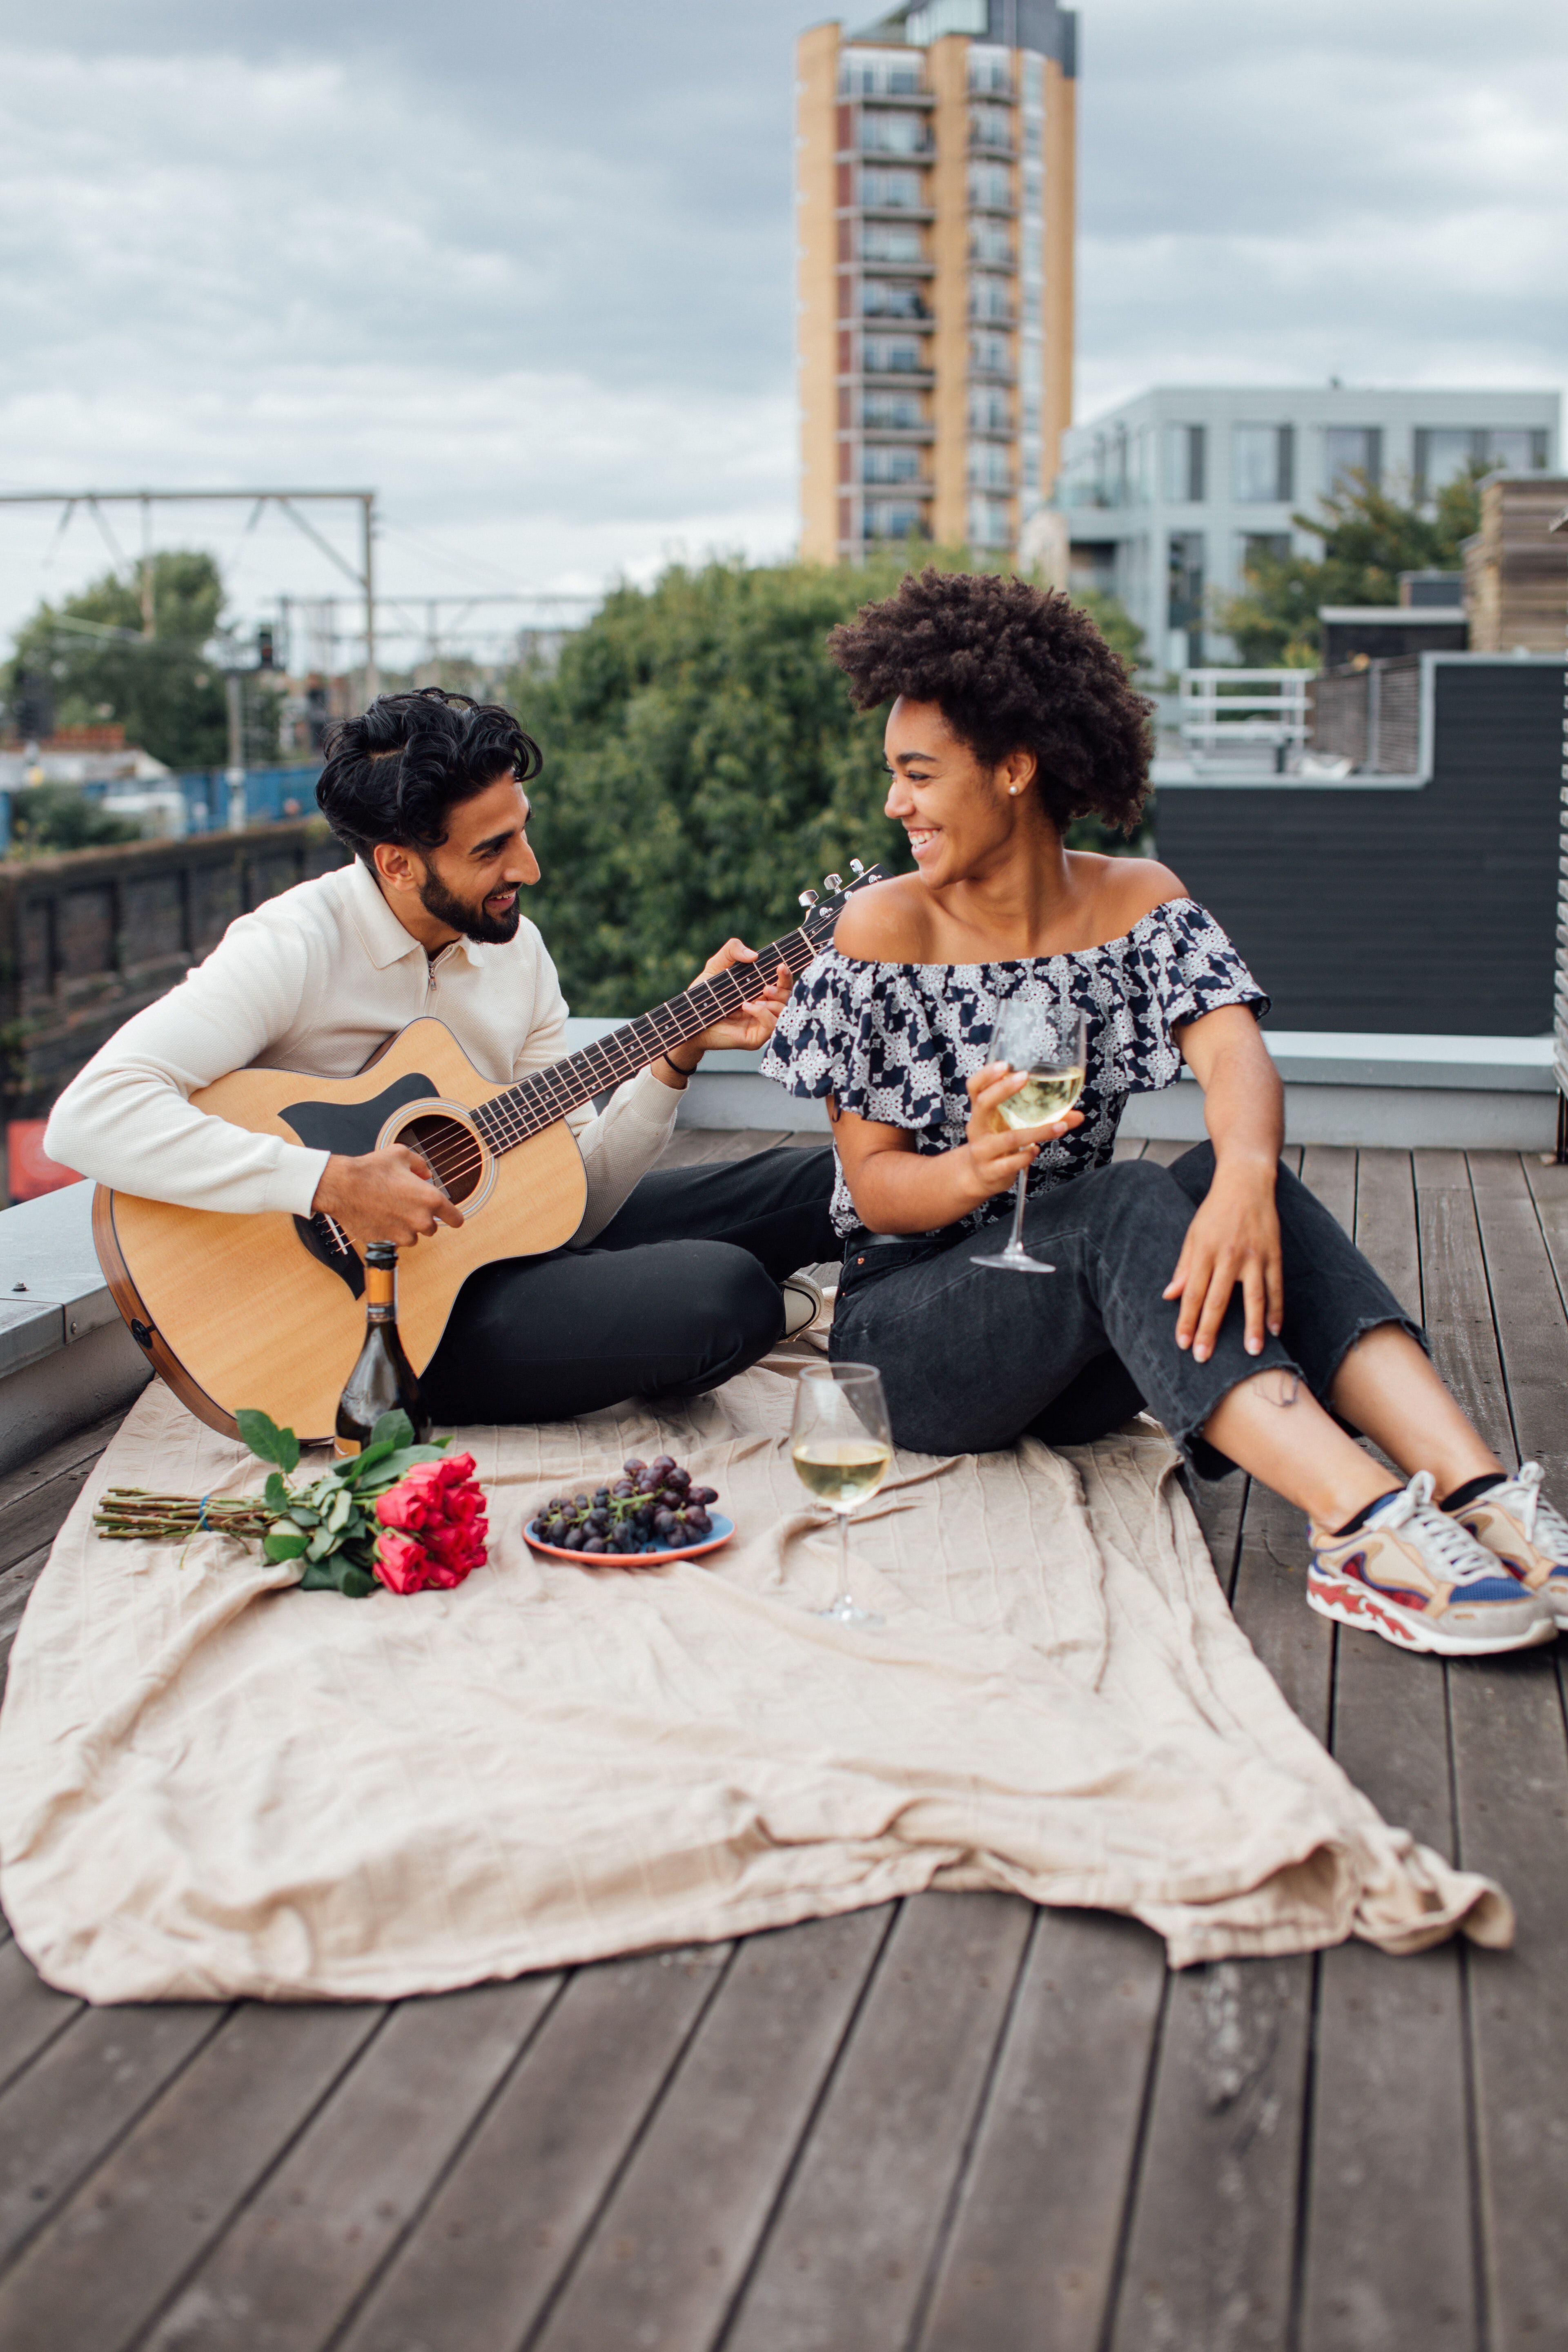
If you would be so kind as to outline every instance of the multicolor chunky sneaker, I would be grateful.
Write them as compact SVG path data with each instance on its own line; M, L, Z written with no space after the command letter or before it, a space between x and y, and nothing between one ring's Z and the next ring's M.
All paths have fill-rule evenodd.
M1546 1600L1559 1625L1568 1622L1568 1524L1540 1492L1543 1474L1540 1463L1527 1462L1519 1470L1453 1512L1452 1517L1525 1586Z
M1432 1506L1433 1476L1424 1470L1376 1507L1363 1527L1344 1537L1310 1528L1313 1555L1308 1576L1309 1606L1341 1623L1376 1633L1398 1647L1452 1655L1483 1654L1525 1648L1554 1638L1557 1621L1545 1598L1522 1585L1457 1521Z

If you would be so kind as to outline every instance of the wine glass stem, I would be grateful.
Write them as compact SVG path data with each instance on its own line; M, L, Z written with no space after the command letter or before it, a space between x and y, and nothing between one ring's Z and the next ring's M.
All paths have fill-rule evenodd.
M1027 1168L1016 1179L1016 1199L1011 1235L1007 1246L1008 1254L1024 1255L1023 1225L1026 1199Z
M849 1572L848 1535L849 1513L840 1509L837 1514L838 1523L840 1557L839 1600L840 1603L847 1603L851 1600Z

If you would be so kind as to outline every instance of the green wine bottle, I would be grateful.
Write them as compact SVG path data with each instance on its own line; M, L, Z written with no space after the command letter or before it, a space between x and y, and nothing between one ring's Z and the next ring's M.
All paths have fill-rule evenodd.
M385 1413L400 1408L409 1418L416 1444L427 1442L430 1424L416 1376L402 1346L396 1325L395 1299L397 1251L390 1243L371 1244L364 1252L366 1326L363 1346L342 1393L336 1417L335 1454L341 1458L358 1454L369 1443L375 1423Z

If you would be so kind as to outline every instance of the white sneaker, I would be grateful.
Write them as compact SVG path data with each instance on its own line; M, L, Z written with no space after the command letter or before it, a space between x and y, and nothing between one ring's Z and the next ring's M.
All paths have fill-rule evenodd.
M1336 1622L1376 1633L1398 1647L1452 1655L1486 1654L1532 1646L1554 1638L1557 1620L1544 1597L1528 1589L1458 1522L1433 1506L1433 1475L1424 1470L1375 1507L1368 1521L1347 1536L1310 1528L1313 1555L1308 1576L1308 1605Z
M784 1305L785 1320L783 1337L786 1340L801 1338L815 1326L824 1308L824 1294L816 1282L805 1275L798 1272L784 1278L781 1286Z
M1451 1514L1454 1519L1524 1585L1545 1599L1558 1623L1568 1623L1568 1523L1540 1493L1543 1475L1541 1464L1528 1461L1514 1474Z

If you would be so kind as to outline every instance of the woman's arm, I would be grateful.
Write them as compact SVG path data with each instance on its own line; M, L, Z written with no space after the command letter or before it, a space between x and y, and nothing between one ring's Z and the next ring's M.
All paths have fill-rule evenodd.
M868 1231L890 1234L923 1234L954 1223L988 1199L1009 1189L1037 1155L1038 1148L1082 1124L1082 1115L1075 1110L1041 1128L1013 1130L1001 1118L997 1106L1026 1083L1028 1076L993 1063L966 1081L972 1108L963 1145L938 1154L918 1153L912 1131L839 1111L830 1097L828 1104L837 1153L857 1213Z
M1201 1362L1208 1359L1236 1283L1243 1285L1247 1352L1260 1352L1266 1328L1277 1336L1282 1321L1283 1292L1279 1231L1274 1185L1283 1138L1283 1096L1280 1082L1250 1010L1231 1004L1176 1027L1174 1037L1205 1093L1205 1121L1215 1156L1215 1173L1209 1192L1194 1217L1164 1298L1182 1300L1175 1339Z

